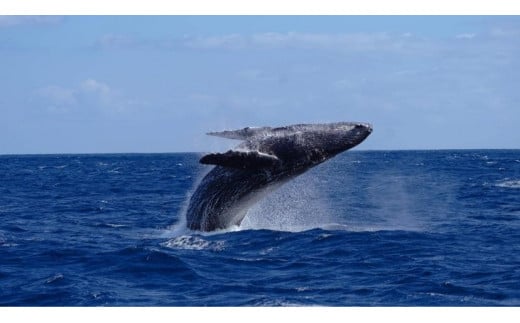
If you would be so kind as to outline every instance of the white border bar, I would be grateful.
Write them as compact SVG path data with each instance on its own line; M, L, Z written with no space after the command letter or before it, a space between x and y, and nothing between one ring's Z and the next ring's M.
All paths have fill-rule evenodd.
M435 1L405 0L262 0L247 1L241 0L192 0L186 1L144 0L128 0L122 1L96 0L82 1L60 0L0 0L0 14L5 15L137 15L390 15L458 15L462 14L479 15L520 15L520 0L473 0L469 1L439 0Z
M470 307L464 308L442 307L433 308L415 307L393 307L389 308L373 307L354 308L334 307L303 307L295 308L289 307L265 308L234 307L216 308L175 308L135 307L101 308L97 307L83 308L51 308L3 308L1 314L2 322L27 322L36 320L42 323L57 323L74 321L85 322L124 322L128 323L139 322L171 323L171 321L244 323L249 321L258 322L296 322L300 321L313 322L369 322L376 321L405 323L410 322L434 323L445 322L499 322L504 323L517 322L520 312L518 307L497 308L483 307Z

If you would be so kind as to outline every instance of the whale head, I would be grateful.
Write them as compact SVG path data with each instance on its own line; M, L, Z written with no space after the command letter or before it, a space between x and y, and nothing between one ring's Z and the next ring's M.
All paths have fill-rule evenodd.
M307 134L310 136L316 136L317 138L315 145L320 146L324 153L329 158L334 156L337 154L347 150L356 146L365 140L372 132L372 127L370 124L366 123L340 122L342 123L323 124L314 134L312 131Z
M242 144L244 147L251 150L256 150L276 157L284 164L288 163L297 168L301 167L306 168L314 166L327 160L342 152L354 147L362 142L369 136L372 131L372 126L366 123L344 122L337 123L317 124L302 124L279 128L272 129L270 133L262 137L256 136Z

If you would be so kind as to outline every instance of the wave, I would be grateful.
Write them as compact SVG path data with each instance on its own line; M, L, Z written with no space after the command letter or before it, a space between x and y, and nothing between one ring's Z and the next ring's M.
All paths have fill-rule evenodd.
M503 180L503 181L496 183L495 186L503 188L511 188L516 189L520 188L520 180Z

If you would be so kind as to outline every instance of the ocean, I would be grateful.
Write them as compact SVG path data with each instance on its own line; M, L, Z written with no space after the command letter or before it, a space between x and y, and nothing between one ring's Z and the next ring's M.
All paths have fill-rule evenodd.
M212 233L191 232L185 228L185 211L190 194L210 167L198 164L199 154L29 155L0 155L0 305L5 306L520 306L520 150L364 151L347 151L312 169L279 189L251 209L240 227Z

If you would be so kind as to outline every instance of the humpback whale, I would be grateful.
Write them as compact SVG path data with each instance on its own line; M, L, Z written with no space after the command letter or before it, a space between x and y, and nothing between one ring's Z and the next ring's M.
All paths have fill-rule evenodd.
M239 130L215 132L209 132L208 135L243 141L236 148L223 153L210 153L200 159L201 164L216 165L202 180L191 197L186 215L187 227L192 230L209 231L221 229L240 224L250 207L281 185L311 168L360 143L372 132L372 125L365 123L345 122L322 124L299 124L281 127L247 127Z

